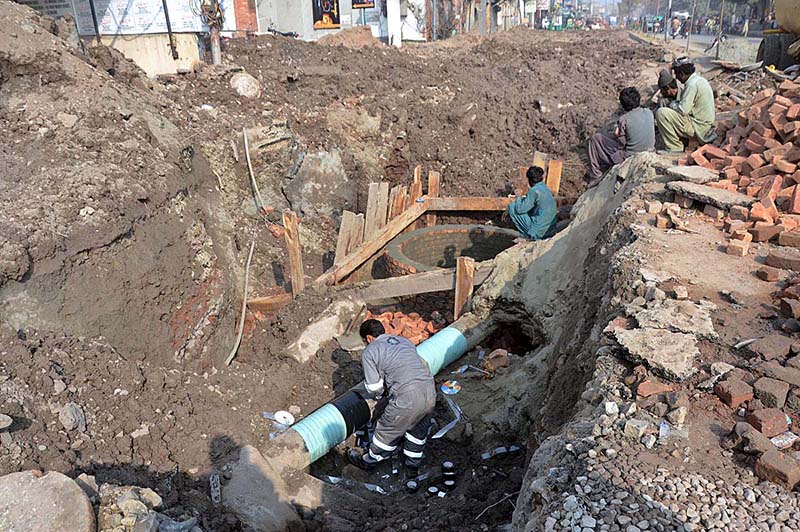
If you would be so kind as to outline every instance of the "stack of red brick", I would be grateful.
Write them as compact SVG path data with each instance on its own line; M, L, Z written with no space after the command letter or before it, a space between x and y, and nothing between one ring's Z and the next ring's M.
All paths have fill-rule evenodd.
M798 166L800 162L800 85L786 80L777 89L766 89L756 94L749 108L738 113L738 123L729 120L721 123L718 128L721 138L718 146L706 145L696 149L678 164L696 164L721 173L721 179L709 186L735 191L761 199L769 197L780 212L800 215L800 190L797 186L800 181Z
M441 329L444 326L433 321L426 321L417 313L413 312L406 314L399 312L387 312L377 315L368 312L366 319L377 319L383 324L388 334L398 335L407 338L416 345L427 339Z

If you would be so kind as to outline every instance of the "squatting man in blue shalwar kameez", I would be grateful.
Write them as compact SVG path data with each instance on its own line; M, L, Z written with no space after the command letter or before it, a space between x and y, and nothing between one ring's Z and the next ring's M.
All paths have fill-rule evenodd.
M431 425L431 414L435 406L436 394L434 379L425 361L419 356L413 343L404 337L387 334L381 322L370 318L361 324L360 335L367 346L361 357L365 378L364 384L368 397L384 396L386 407L378 418L373 438L367 452L350 449L347 455L349 461L359 468L370 470L399 451L401 445L406 468L414 475L422 463L424 449Z
M539 240L553 236L556 232L557 218L557 208L555 200L550 190L542 180L544 175L544 169L532 165L527 171L526 175L531 188L526 195L513 201L503 214L503 221L507 223L510 218L519 232L525 237L532 240Z

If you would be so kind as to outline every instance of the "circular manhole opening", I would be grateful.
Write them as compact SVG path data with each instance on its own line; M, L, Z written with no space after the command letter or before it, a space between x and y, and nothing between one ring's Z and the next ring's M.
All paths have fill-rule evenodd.
M491 259L503 251L514 245L514 240L520 236L516 231L492 226L478 225L441 225L413 231L398 238L387 247L387 262L389 273L394 276L430 271L441 268L452 268L456 266L457 258L461 256L468 256L479 262Z

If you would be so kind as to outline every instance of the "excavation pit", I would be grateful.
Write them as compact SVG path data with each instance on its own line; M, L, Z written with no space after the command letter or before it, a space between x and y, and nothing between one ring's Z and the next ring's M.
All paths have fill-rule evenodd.
M509 229L483 225L440 225L414 231L400 237L387 247L387 269L392 276L404 275L430 271L441 268L452 268L456 266L457 257L468 256L480 262L492 259L498 254L514 245L514 240L519 237L518 233Z

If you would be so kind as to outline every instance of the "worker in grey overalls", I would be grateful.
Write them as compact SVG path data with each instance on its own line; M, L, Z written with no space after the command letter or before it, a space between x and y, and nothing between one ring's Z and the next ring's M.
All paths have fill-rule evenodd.
M360 326L360 335L367 345L362 355L366 391L371 399L385 394L388 399L387 406L378 419L369 451L362 453L356 449L348 451L348 459L359 468L370 469L393 455L402 443L406 467L414 472L421 464L425 445L431 425L431 415L435 404L436 396L434 380L426 363L418 354L413 343L404 337L386 334L382 322L370 318Z

